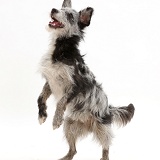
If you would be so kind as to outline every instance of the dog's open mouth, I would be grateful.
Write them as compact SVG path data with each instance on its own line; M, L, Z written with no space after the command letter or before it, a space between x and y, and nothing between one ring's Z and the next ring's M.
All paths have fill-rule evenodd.
M52 21L49 22L49 27L57 29L55 28L63 28L64 27L63 23L59 22L57 19L53 18L52 17Z

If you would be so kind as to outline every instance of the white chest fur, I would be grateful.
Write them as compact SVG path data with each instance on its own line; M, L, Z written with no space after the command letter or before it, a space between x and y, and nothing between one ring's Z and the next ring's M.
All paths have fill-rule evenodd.
M40 70L42 74L45 78L49 84L52 91L52 92L57 100L61 99L64 94L65 90L71 86L74 82L73 81L72 76L74 73L74 68L71 66L66 65L60 62L53 63L52 60L52 55L50 54L46 54L42 59L41 63Z

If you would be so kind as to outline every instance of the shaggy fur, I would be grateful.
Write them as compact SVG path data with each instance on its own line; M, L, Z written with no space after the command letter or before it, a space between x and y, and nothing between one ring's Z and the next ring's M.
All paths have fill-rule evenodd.
M111 124L115 122L121 125L126 125L130 121L133 116L134 112L134 107L131 103L128 106L120 107L119 108L108 105L108 99L101 86L96 80L94 75L89 69L85 63L81 54L78 48L79 43L83 37L83 31L86 27L90 25L91 18L93 13L93 8L89 7L77 12L71 8L71 0L64 0L62 7L60 10L53 8L50 15L52 20L49 24L49 27L51 31L52 38L50 48L46 55L42 58L40 70L42 74L45 78L46 82L40 95L38 99L39 113L39 120L40 124L44 123L47 117L47 109L46 102L50 95L53 94L57 101L57 105L55 113L53 120L53 129L59 128L61 124L64 123L64 130L65 136L69 145L69 151L66 156L60 160L71 160L76 153L76 142L79 137L86 136L87 134L92 132L94 136L103 148L101 160L109 160L108 153L112 138ZM66 115L64 118L64 113L66 110Z

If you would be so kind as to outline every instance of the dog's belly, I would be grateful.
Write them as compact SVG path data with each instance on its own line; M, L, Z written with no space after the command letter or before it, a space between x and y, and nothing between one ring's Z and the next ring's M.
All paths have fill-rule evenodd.
M79 121L84 123L88 121L91 117L92 116L90 112L86 111L85 112L75 111L74 112L69 109L69 107L67 108L66 117L68 117L75 121Z
M64 64L58 62L56 63L52 63L51 59L44 58L41 64L40 70L42 74L45 78L49 84L50 87L53 94L56 99L56 100L60 100L63 96L65 92L73 82L72 78L73 70L72 66L68 66Z

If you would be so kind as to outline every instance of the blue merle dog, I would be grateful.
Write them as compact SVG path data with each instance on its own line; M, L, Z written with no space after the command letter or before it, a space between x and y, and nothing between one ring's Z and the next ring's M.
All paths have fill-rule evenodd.
M101 85L97 82L93 74L86 65L78 47L79 43L83 38L84 30L90 23L93 12L93 8L88 7L78 12L71 8L71 0L64 0L62 7L60 10L53 8L50 15L52 19L48 26L51 32L52 37L50 46L49 50L46 55L42 58L40 69L43 76L46 80L46 82L40 95L38 99L39 115L39 120L40 124L44 123L47 117L47 109L46 102L50 95L53 94L57 102L55 114L53 120L53 129L59 128L64 121L64 130L65 136L69 145L69 150L66 156L65 156L59 160L72 160L76 152L76 142L79 137L84 137L89 133L93 133L95 139L99 142L102 147L102 156L101 160L109 160L109 147L111 143L113 136L111 129L111 124L115 122L120 125L126 125L132 118L134 114L134 107L131 103L127 106L119 107L114 107L108 104L108 100L106 95L103 90ZM66 113L64 117L64 112Z

